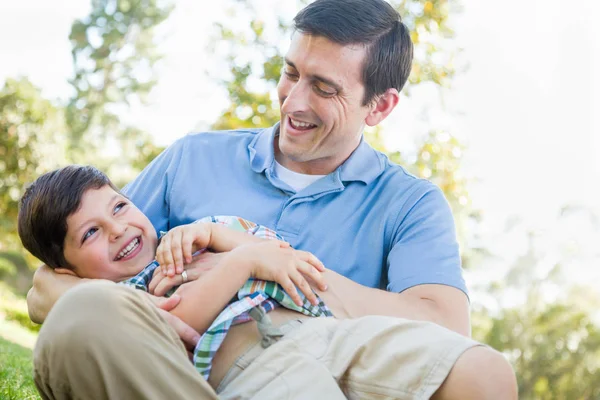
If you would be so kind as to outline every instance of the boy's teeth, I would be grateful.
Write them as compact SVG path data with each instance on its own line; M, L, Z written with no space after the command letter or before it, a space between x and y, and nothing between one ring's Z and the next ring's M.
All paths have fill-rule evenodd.
M122 258L127 255L139 245L139 238L135 238L135 239L131 241L129 245L118 254L117 259L117 260Z

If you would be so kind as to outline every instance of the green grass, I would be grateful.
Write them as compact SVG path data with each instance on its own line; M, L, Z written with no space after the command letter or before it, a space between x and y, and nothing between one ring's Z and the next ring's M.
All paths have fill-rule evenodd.
M33 380L32 350L26 348L11 342L7 341L0 337L0 399L5 400L16 400L39 399Z

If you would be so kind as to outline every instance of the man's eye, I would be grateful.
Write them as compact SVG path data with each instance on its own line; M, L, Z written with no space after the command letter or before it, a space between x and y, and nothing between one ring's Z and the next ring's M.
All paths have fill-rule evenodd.
M123 208L128 205L126 202L119 202L119 203L115 205L114 212L113 210L114 214L115 214L121 210Z
M322 88L318 85L315 85L314 88L315 92L320 95L324 97L331 97L335 95L336 93L337 92L331 89L327 90L326 90Z
M90 237L97 231L97 228L91 228L85 233L82 239L82 243L84 242Z
M299 80L298 79L298 75L292 72L288 71L284 69L283 70L283 74L289 79L293 81Z

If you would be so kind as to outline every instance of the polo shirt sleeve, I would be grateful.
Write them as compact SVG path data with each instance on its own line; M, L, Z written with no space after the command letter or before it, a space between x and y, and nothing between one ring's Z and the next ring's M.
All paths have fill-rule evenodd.
M121 190L149 219L155 228L157 232L164 231L168 231L171 227L169 222L170 208L170 194L183 154L184 144L185 137L178 140L166 149L157 157L130 183Z
M466 286L462 274L461 262L454 221L449 205L440 189L428 181L425 185L420 187L412 196L408 204L400 211L396 223L393 245L387 259L388 277L388 290L394 292L401 292L411 287L423 284L441 284L451 286L459 289L468 295Z

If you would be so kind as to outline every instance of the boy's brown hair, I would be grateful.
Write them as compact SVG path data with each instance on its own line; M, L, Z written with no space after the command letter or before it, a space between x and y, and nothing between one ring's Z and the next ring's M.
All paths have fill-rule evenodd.
M79 209L83 195L88 189L99 189L107 185L117 192L120 192L105 174L92 166L71 165L40 175L26 190L19 203L18 226L18 233L24 247L32 254L51 268L59 267L72 269L64 257L64 243L67 232L67 218Z

